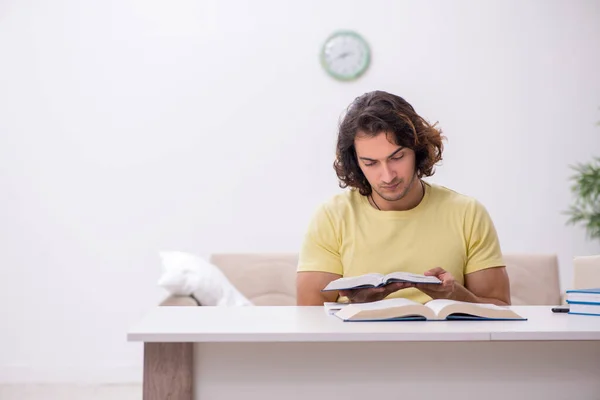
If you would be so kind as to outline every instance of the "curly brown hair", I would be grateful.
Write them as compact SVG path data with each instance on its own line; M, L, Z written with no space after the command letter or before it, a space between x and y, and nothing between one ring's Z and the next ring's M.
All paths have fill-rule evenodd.
M397 145L412 149L415 153L417 177L430 176L434 174L434 165L442 160L443 144L444 137L441 130L430 124L417 114L412 106L401 97L382 91L373 91L356 98L349 107L339 127L334 166L341 188L351 187L359 190L360 194L367 196L372 193L372 188L359 166L354 143L355 138L358 133L370 136L375 136L381 133L392 133Z

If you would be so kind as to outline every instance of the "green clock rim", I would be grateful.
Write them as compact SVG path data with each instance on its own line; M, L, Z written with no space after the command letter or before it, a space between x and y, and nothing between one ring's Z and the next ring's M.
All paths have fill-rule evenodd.
M354 31L348 30L338 30L327 37L321 48L320 57L320 62L323 68L328 74L336 79L343 81L350 81L355 80L364 74L367 70L371 61L371 50L368 43L361 35ZM366 57L364 65L355 73L351 75L341 75L334 72L329 69L325 61L325 48L328 42L334 38L339 36L351 36L363 43L366 49Z

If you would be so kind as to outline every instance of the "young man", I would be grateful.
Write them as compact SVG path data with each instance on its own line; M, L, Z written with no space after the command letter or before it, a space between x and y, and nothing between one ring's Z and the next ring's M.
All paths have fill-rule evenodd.
M495 227L485 208L476 200L441 186L424 182L421 178L434 175L434 165L442 159L443 148L441 131L428 123L402 98L385 92L377 91L362 95L352 103L339 128L334 167L342 188L351 188L320 206L311 221L300 252L297 276L297 305L321 305L327 301L371 302L388 297L403 297L422 302L438 298L503 305L510 304L509 284ZM395 283L382 288L359 289L336 292L320 292L329 282L338 278L374 273L387 273L402 271L436 276L442 281L442 285Z

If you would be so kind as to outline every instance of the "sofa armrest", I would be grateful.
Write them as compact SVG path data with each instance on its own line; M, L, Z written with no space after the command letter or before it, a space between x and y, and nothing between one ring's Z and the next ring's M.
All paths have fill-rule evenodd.
M178 296L170 295L161 302L160 301L159 306L199 306L199 303L191 296Z

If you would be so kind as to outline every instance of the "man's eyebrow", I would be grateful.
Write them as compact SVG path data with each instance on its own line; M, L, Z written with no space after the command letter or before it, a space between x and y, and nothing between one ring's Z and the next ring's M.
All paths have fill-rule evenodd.
M388 158L392 157L402 150L404 149L404 147L400 147L392 153L386 158ZM373 161L373 162L377 161L377 160L365 157L358 157L362 160L367 161Z

